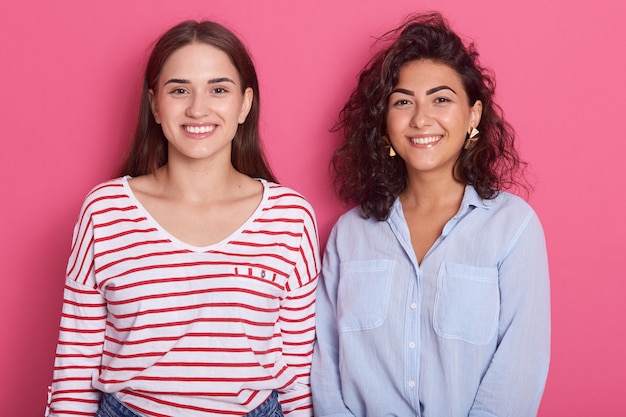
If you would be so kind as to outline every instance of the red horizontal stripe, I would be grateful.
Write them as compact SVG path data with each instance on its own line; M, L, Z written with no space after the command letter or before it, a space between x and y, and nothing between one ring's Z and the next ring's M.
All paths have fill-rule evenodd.
M123 327L118 327L111 323L107 323L118 332L125 332L143 330L157 328L185 326L197 323L242 323L259 327L274 327L274 322L263 322L248 320L243 318L231 317L212 317L210 318L198 318L191 320L149 324L141 326Z
M114 261L104 265L96 269L96 273L100 273L107 269L111 267L122 263L135 261L139 260L146 259L153 257L166 256L178 255L190 252L187 250L171 250L173 251L152 252L145 254L129 257L125 257Z
M190 262L171 264L164 264L152 265L135 268L130 269L114 276L109 277L101 282L98 287L102 288L109 280L122 276L137 272L145 271L149 271L157 269L192 267L201 266L222 266L226 265L235 266L257 268L264 269L282 276L288 276L283 272L262 264L241 262L214 262L206 261L204 262Z
M290 319L281 316L280 319L281 321L289 323L296 323L303 322L307 320L312 319L315 317L315 314L313 313L305 317L296 319Z
M123 252L130 249L136 248L142 246L146 246L160 244L168 243L172 242L168 239L157 239L155 240L148 240L136 242L128 245L113 248L109 250L103 251L95 254L94 257L96 259L103 256L118 252Z
M93 240L98 243L107 241L126 236L133 234L144 234L158 231L153 227L150 228L140 229L131 229L120 232L113 235L105 236Z
M143 316L153 314L181 311L192 310L209 307L230 307L235 308L240 307L246 310L268 313L272 313L278 311L278 309L266 309L246 304L238 303L203 303L199 304L176 307L146 310L124 314L115 314L113 316L119 319Z
M203 338L207 337L218 338L222 337L225 338L239 338L260 341L268 341L279 336L275 334L268 336L257 336L247 335L243 333L233 333L211 332L188 332L183 335L190 338ZM105 339L110 342L127 345L135 345L155 342L174 341L178 340L181 336L164 336L122 341L107 335Z
M241 246L256 247L261 248L259 247L272 248L280 247L288 249L290 251L294 252L298 251L298 247L291 246L285 243L279 242L260 242L238 241L234 240L229 242L229 244Z
M294 237L299 238L301 235L301 233L296 233L288 231L281 231L259 230L245 230L241 232L245 234L261 235L276 236L285 235Z
M234 288L223 287L219 288L212 288L186 291L162 293L149 295L121 300L114 301L109 299L109 305L121 305L131 303L136 303L147 300L164 298L181 297L206 294L219 293L239 293L246 294L265 299L277 299L274 295L251 290L244 288ZM241 305L240 303L235 305ZM248 306L254 308L254 306Z
M103 343L102 341L92 342L78 342L74 340L69 341L59 340L58 343L60 345L66 345L70 346L73 345L77 347L92 347L102 345ZM57 357L76 357L76 355L61 355L57 354ZM80 357L93 357L95 356L87 355L80 355Z
M94 413L87 413L79 411L61 409L51 406L50 408L50 412L54 414L67 414L71 415L82 416L93 417Z
M62 318L81 320L95 321L96 320L102 320L106 318L106 315L100 316L86 316L82 315L80 316L76 315L62 314Z
M116 219L111 221L97 224L94 224L94 229L99 228L104 228L109 227L115 225L127 223L137 223L142 222L147 220L147 218L145 217L140 217L131 219L126 218ZM135 207L130 207L126 210L131 210L137 208Z
M70 305L77 306L83 308L101 308L106 306L106 303L84 303L76 302L72 300L64 299L64 303Z
M60 331L64 332L80 334L88 334L103 333L105 329L92 329L94 330L88 329L79 329L62 327L61 326Z

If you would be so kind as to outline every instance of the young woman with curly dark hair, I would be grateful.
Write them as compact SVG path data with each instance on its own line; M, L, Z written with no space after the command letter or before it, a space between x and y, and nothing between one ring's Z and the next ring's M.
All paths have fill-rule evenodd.
M522 176L524 166L514 146L514 132L493 100L495 84L488 72L480 65L474 44L463 42L439 13L416 15L382 37L386 46L376 54L360 74L358 85L343 108L337 129L344 131L344 140L332 160L338 194L344 201L357 205L338 220L327 243L317 303L317 342L313 359L312 382L315 414L321 416L529 416L536 414L545 383L549 360L550 336L549 278L544 233L536 214L524 200L504 190L528 188Z

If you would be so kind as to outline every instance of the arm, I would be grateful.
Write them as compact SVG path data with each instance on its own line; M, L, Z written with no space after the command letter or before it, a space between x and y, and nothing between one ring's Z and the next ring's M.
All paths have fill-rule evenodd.
M302 241L299 251L299 257L292 275L288 280L287 287L287 297L282 301L279 321L283 343L283 356L289 367L295 370L296 376L295 388L291 384L289 390L279 391L279 401L285 415L292 417L310 417L312 413L310 378L310 370L315 334L315 300L319 271L319 245L314 218L312 214L305 219Z
M482 380L469 416L474 417L513 416L527 417L536 415L547 377L550 351L550 306L548 265L544 235L538 218L533 211L527 218L499 267L499 275L501 299L500 319L498 333L498 346L491 364Z
M339 340L338 335L336 305L340 264L336 244L336 232L334 228L329 238L323 260L322 273L318 289L316 305L316 331L317 337L313 357L311 376L315 416L354 417L343 401L339 369Z
M101 361L106 320L106 304L101 294L96 290L93 267L92 236L91 222L87 220L84 224L79 222L74 233L74 241L69 262L64 293L64 298L59 337L55 360L50 408L50 417L71 416L94 416L97 410L100 393L92 387L92 378L97 376Z

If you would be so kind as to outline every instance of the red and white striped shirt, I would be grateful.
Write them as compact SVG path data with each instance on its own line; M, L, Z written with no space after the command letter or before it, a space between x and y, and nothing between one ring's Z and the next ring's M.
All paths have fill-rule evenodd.
M250 219L228 238L207 247L196 247L183 243L161 228L134 196L125 177L100 184L87 197L75 228L71 254L68 264L60 333L56 356L50 408L50 416L95 416L101 391L112 392L137 413L148 416L241 416L256 408L276 389L285 414L292 417L312 415L309 373L315 329L315 294L320 264L316 221L312 207L301 195L286 187L265 181L262 202Z

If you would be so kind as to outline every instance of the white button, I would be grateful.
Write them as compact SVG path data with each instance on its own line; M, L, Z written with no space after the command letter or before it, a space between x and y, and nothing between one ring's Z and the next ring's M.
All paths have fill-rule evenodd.
M417 346L416 345L414 342L410 342L409 345L410 348L413 349Z
M412 380L408 382L409 387L414 387L415 385L415 381Z
M411 309L414 310L417 308L417 304L416 303L412 303L410 306Z

